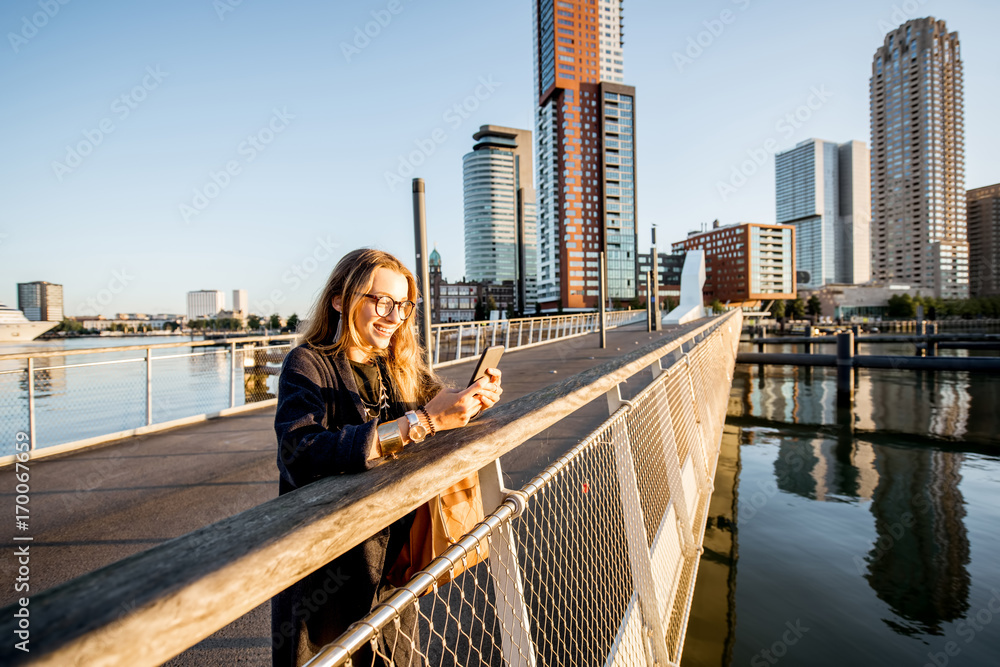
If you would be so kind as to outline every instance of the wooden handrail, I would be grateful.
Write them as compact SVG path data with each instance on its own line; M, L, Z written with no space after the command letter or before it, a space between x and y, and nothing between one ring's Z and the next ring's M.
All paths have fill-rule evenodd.
M497 407L469 427L445 433L420 446L408 447L400 457L366 473L325 478L237 515L169 541L33 596L30 603L30 654L14 648L16 603L0 610L0 634L10 638L0 646L0 665L159 665L215 632L411 511L454 482L475 472L672 352L736 315L732 312L710 320L677 337L654 342L553 385Z

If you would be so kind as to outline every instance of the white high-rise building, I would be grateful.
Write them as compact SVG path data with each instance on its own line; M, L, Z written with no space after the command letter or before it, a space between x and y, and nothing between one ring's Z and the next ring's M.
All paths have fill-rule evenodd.
M215 317L218 312L224 310L225 305L223 292L219 290L199 290L187 292L187 316L189 321L192 320L203 319Z
M499 282L507 280L514 281L517 306L521 312L530 312L536 300L537 264L537 250L535 192L532 186L532 147L530 131L484 124L473 137L476 142L472 151L463 157L464 195L465 262L467 280Z
M235 313L242 313L243 318L248 314L249 304L246 290L240 289L235 289L233 292L233 302L232 311Z
M870 214L869 154L864 142L852 141L840 144L816 139L808 139L787 150L776 155L776 223L796 226L796 268L799 287L818 288L827 283L864 283L870 279Z
M889 33L873 58L870 85L872 225L872 276L880 283L905 283L924 290L924 295L950 299L969 297L969 250L967 236L964 165L963 67L957 33L948 33L945 22L929 18L912 19Z

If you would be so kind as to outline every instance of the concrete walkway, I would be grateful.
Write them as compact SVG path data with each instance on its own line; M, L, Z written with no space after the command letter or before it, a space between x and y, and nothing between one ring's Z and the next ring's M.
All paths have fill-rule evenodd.
M39 460L31 464L32 595L38 592L274 498L277 494L273 407L124 441L56 458ZM675 328L649 335L641 324L608 331L608 348L600 350L596 333L506 354L500 366L504 373L504 400L512 400L622 354L657 337L670 336L697 325ZM269 609L266 603L168 663L172 665L270 665ZM585 407L501 459L509 489L519 487L608 417L603 398ZM472 363L443 368L438 374L457 385L467 384ZM5 581L15 580L15 559L4 559L0 568ZM13 482L3 485L0 497L13 505ZM11 587L5 587L0 602L5 605L15 599ZM0 470L0 475L12 477L12 469ZM12 541L4 546L12 552Z

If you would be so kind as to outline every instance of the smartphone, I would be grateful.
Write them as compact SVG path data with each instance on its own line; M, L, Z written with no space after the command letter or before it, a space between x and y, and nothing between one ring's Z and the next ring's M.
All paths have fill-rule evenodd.
M505 349L502 345L488 347L483 351L470 381L468 386L470 386L485 375L488 368L497 368Z

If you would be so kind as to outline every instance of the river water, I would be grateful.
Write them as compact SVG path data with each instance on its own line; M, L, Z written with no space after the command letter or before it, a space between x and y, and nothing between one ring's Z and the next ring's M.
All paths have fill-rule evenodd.
M859 371L852 405L837 409L835 369L742 366L737 367L683 661L683 666L844 665L1000 665L1000 377L953 372Z
M68 354L35 359L35 394L37 447L42 448L146 425L147 384L145 350L123 350L81 355ZM153 424L221 410L230 406L230 359L227 347L154 348L151 379ZM28 429L26 363L24 359L0 361L0 455L13 453L16 433ZM0 345L0 354L64 351L193 341L189 336L123 336L119 337L87 337ZM237 375L234 402L237 406L274 397L276 377L266 376L256 385L244 385L243 354L237 352Z

